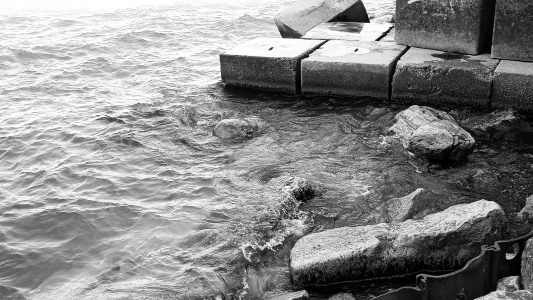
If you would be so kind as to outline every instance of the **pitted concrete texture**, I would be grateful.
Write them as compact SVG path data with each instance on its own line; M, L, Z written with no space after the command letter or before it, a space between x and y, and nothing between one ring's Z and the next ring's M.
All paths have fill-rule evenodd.
M429 215L420 220L410 220L395 224L379 224L355 227L342 227L308 235L297 241L290 254L290 269L293 283L297 285L322 284L349 280L357 280L415 273L424 270L446 270L458 268L480 253L482 245L490 245L500 238L505 227L506 217L501 207L493 201L480 200L473 203L453 206L441 212Z
M410 48L407 52L398 62L392 85L392 101L409 104L413 103L420 104L444 105L450 104L483 107L487 107L490 102L492 78L499 61L495 59L491 59L489 55L481 55L473 56L416 48Z
M302 61L302 94L329 95L355 97L366 96L388 101L389 94L390 80L397 61L407 47L391 43L371 41L369 42L333 40L325 44Z
M526 61L533 61L533 1L529 0L506 0L504 1L497 1L496 8L494 31L492 50L492 57L504 59Z
M361 0L301 0L296 2L275 16L274 20L282 37L287 38L299 38L313 28L322 23L331 21L348 22L364 22L368 23L369 21L365 6Z
M249 87L267 90L282 91L294 93L298 93L300 89L300 68L301 60L321 45L325 41L317 40L283 39L281 38L260 38L245 43L238 46L234 49L220 55L221 73L221 77L223 82L230 85Z
M520 111L533 112L533 62L522 62L502 60L496 69L493 82L492 99L492 106L500 108L514 108Z
M312 29L301 38L308 39L333 40L343 40L366 41L375 41L379 39L387 33L391 29L393 25L388 23L383 24L373 23L343 22L331 22L327 23L323 23Z
M476 55L489 48L491 38L494 7L495 0L454 0L450 1L430 0L396 0L396 42L403 45Z

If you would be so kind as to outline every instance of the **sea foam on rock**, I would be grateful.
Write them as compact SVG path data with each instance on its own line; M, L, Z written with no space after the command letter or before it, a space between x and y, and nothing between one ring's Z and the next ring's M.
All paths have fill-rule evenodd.
M260 128L261 123L259 118L244 118L240 119L237 118L233 119L225 119L219 122L215 127L213 131L214 135L222 139L235 140L243 140L252 138L256 135Z
M473 150L475 142L474 138L466 131L458 125L453 117L446 113L429 107L414 105L397 114L394 120L395 124L388 131L400 136L404 141L405 148L416 155L422 157L435 160L443 160L460 161L470 154Z
M356 227L342 227L308 235L297 241L291 252L290 272L295 285L319 284L351 280L383 277L418 272L424 270L447 270L463 266L466 262L480 253L480 246L493 243L500 238L506 221L505 215L501 207L495 202L483 200L472 203L453 206L441 212L429 215L420 220L410 220L396 224L380 224Z

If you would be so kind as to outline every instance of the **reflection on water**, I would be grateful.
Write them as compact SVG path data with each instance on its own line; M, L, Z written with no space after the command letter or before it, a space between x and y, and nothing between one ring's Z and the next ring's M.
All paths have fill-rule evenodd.
M291 290L287 256L294 242L303 234L335 227L376 223L374 208L391 197L404 196L421 187L434 193L442 208L483 198L498 201L509 214L519 210L525 198L533 192L529 179L533 170L531 122L524 121L520 130L508 138L483 141L467 163L452 167L430 165L407 156L398 141L386 135L386 129L401 107L383 107L367 99L302 98L288 95L220 87L218 54L240 42L256 37L279 36L271 17L288 2L263 1L256 3L182 4L171 6L133 8L103 13L66 14L57 12L1 14L0 79L0 207L0 299L198 299L218 296L260 299L281 290ZM270 180L286 174L307 178L322 193L301 207L302 213L281 220L274 218L281 193ZM224 141L213 136L212 129L221 119L235 117L259 117L266 125L257 137L240 143ZM391 14L393 1L375 0L366 4L372 18ZM353 289L368 296L374 292L367 289Z

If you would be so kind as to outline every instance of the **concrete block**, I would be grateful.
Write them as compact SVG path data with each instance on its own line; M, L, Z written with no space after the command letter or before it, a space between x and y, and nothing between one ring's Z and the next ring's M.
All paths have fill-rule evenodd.
M393 27L387 34L380 39L379 40L379 41L386 42L395 42L395 28Z
M531 38L533 30L533 2L530 0L507 0L503 1L497 1L496 7L492 53L493 58L527 61L533 61L533 38Z
M407 47L391 43L371 41L370 42L333 40L328 42L302 61L302 94L309 94L347 96L367 96L387 100L389 96L390 79L393 73L397 61Z
M486 107L490 104L491 88L493 74L500 60L492 59L487 55L471 56L417 48L411 48L398 62L392 84L392 101L408 104L431 104L436 105L457 104L469 106Z
M489 49L492 36L492 29L495 0L453 0L449 1L425 0L396 0L396 42L405 45L451 52L456 52L475 55Z
M307 32L321 23L332 21L347 22L370 22L365 7L361 0L301 0L296 2L275 16L274 20L282 37L287 38L300 38Z
M514 108L521 111L533 112L533 62L522 62L502 60L496 69L493 82L492 99L492 106L500 108Z
M307 39L336 40L372 41L376 41L387 33L392 28L392 24L365 23L353 22L330 22L328 23L323 23L307 32L302 38Z
M221 73L222 81L227 84L268 90L281 91L294 93L298 93L300 89L300 68L301 60L326 41L314 40L286 39L276 38L260 38L245 43L238 46L234 49L220 55Z

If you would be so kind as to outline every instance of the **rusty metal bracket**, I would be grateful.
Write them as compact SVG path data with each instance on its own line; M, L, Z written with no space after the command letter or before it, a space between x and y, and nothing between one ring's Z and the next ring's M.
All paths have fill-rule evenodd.
M493 246L481 246L482 251L481 254L467 262L463 268L454 272L437 276L433 275L421 274L416 277L416 287L404 287L374 298L372 300L452 300L456 299L465 300L472 300L485 295L495 290L498 280L504 277L520 275L520 269L522 254L524 250L527 240L533 237L533 231L525 235L514 239L501 241L496 242Z

